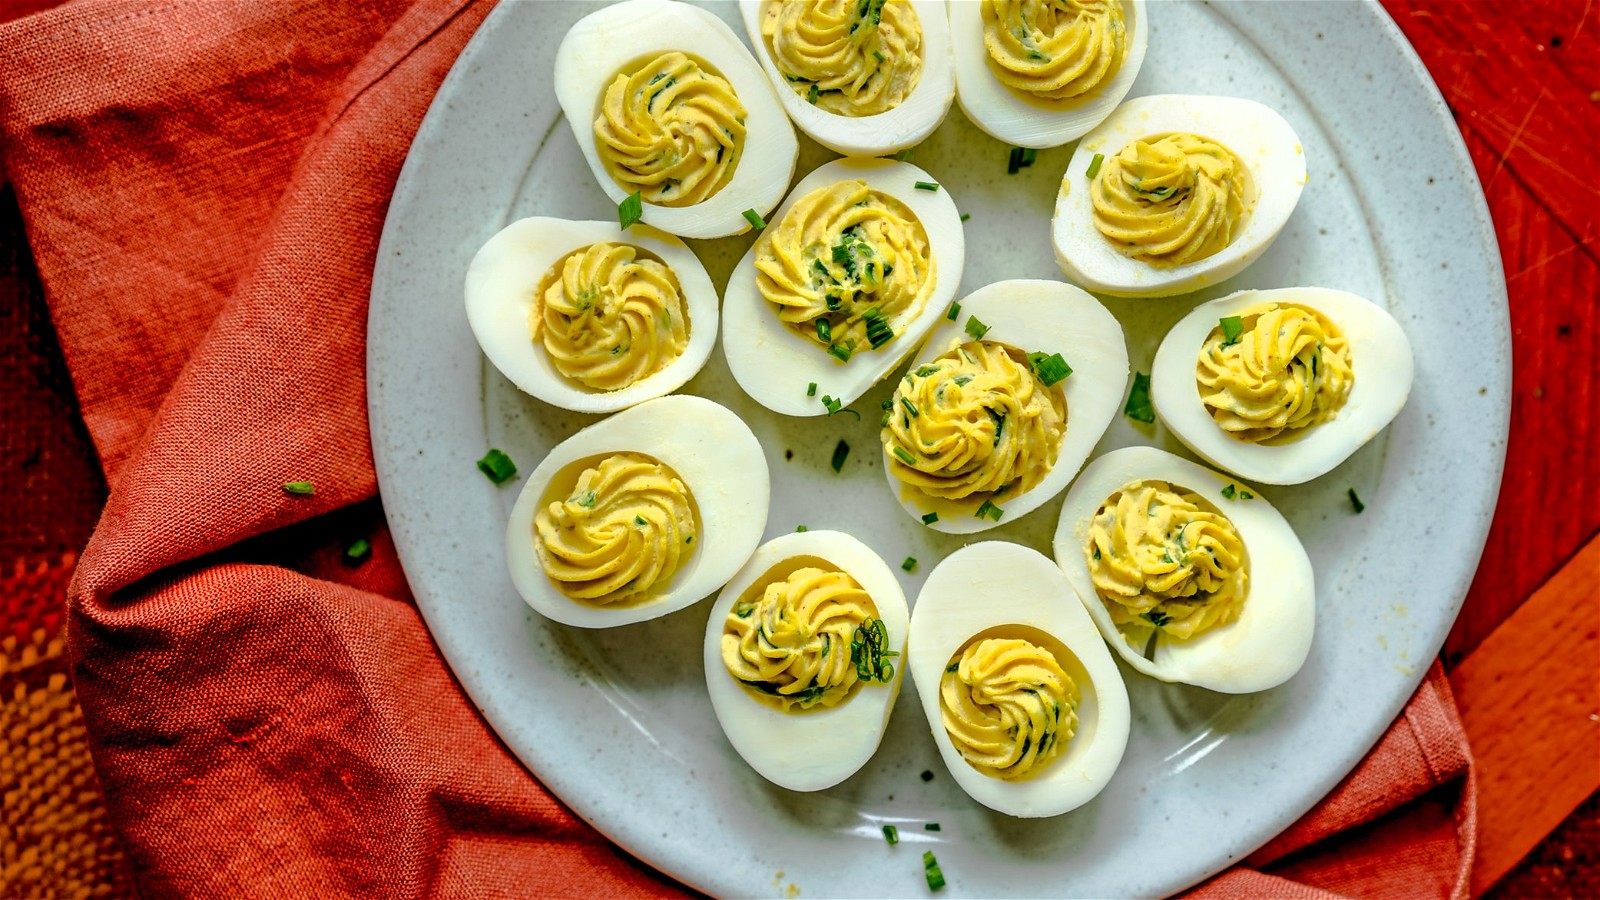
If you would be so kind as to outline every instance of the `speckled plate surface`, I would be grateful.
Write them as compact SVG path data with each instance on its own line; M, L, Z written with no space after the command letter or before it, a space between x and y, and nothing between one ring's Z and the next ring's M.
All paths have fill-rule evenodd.
M694 887L716 895L923 895L922 849L936 849L952 895L1152 896L1174 892L1235 862L1298 817L1355 765L1401 708L1442 643L1471 579L1495 502L1508 426L1510 355L1504 285L1488 211L1456 128L1421 64L1377 5L1346 3L1151 4L1150 53L1131 94L1206 92L1250 97L1278 109L1302 136L1311 180L1283 235L1263 259L1234 280L1199 294L1159 301L1107 300L1127 332L1132 366L1146 372L1161 335L1195 302L1242 288L1315 284L1357 292L1390 308L1416 348L1416 382L1409 404L1387 431L1335 471L1306 485L1265 491L1301 535L1317 571L1317 633L1307 666L1283 688L1239 698L1155 682L1124 668L1135 718L1127 754L1110 785L1092 804L1053 820L1014 821L973 803L948 778L908 681L876 758L839 787L807 796L772 787L741 761L721 734L705 692L700 649L708 601L655 621L594 633L556 625L531 612L512 589L502 552L505 522L520 482L495 489L472 465L489 445L503 448L529 473L550 446L590 421L523 396L487 364L469 331L461 297L463 273L476 248L508 221L531 214L608 219L615 210L594 182L550 93L551 59L565 28L592 7L582 3L502 3L451 70L419 132L393 197L375 272L367 349L372 437L387 512L413 590L440 648L476 704L520 759L575 811L635 854ZM929 532L902 514L883 486L872 417L795 420L774 416L742 395L717 354L686 390L719 400L747 419L764 446L774 479L769 537L804 525L851 530L891 562L914 554L923 564L901 580L913 598L926 571L965 540ZM1060 277L1049 246L1049 217L1071 146L1040 152L1034 167L1006 176L1007 147L981 134L955 110L914 156L971 216L963 294L1001 277ZM1060 500L985 534L1048 551ZM750 239L691 242L720 287ZM1164 431L1117 419L1098 449L1144 443L1184 452ZM804 141L797 176L832 156ZM828 462L838 438L856 448L838 476ZM1353 486L1368 503L1358 518L1344 497ZM884 844L883 823L900 826L900 846ZM881 386L856 404L870 411L886 393ZM734 23L731 3L714 9Z

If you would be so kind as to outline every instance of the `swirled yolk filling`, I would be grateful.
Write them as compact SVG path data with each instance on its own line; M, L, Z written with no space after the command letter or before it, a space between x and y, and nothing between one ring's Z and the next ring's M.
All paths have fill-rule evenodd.
M903 483L933 497L956 500L982 493L1030 489L1042 480L1056 460L1065 430L1067 412L1061 388L1044 386L1027 362L1006 346L988 341L970 341L909 372L897 387L880 436L890 472Z
M692 497L687 487L670 468L640 453L616 453L583 470L568 498L548 503L535 517L536 550L547 577L568 597L598 605L623 605L649 600L657 587L666 584L692 552L697 526Z
M880 347L889 342L924 308L936 284L936 269L925 230L913 212L895 197L870 189L864 181L852 180L818 188L797 201L777 224L766 229L754 245L757 283L762 296L775 307L780 320L793 332L826 348L841 363L862 349Z
M601 112L594 124L597 154L616 183L628 192L639 192L644 203L670 207L690 206L712 197L731 180L744 148L746 111L729 82L700 61L680 52L667 52L634 70L619 73L605 91Z
M1003 85L1028 95L1047 100L1064 100L1078 97L1104 86L1116 75L1126 55L1126 31L1121 0L983 0L984 41L992 72Z
M1247 168L1231 150L1216 142L1192 134L1180 133L1131 142L1106 160L1091 186L1095 225L1123 254L1161 268L1174 267L1204 259L1226 248L1243 229L1255 205L1255 189Z
M1244 545L1233 523L1193 493L1162 481L1150 480L1130 483L1107 499L1091 521L1085 552L1094 586L1119 630L1126 624L1158 629L1175 638L1187 639L1236 620L1240 614L1247 592L1248 566Z
M763 6L762 33L776 65L792 89L818 107L836 115L855 117L875 115L894 108L910 95L918 83L922 69L922 30L915 11L907 0L769 0Z
M679 283L669 267L628 245L597 243L571 253L545 273L537 289L529 323L532 340L542 344L553 367L562 376L596 392L621 390L665 368L683 353L688 343L688 323Z
M1230 341L1221 326L1210 331L1197 360L1197 387L1206 409L1225 432L1244 442L1271 445L1288 443L1307 433L1307 429L1334 418L1349 396L1354 380L1349 344L1331 320L1310 309L1267 302L1238 313L1240 332Z
M794 570L784 579L771 581L737 601L727 615L721 640L721 655L728 672L759 700L787 712L833 707L848 699L859 682L879 680L884 628L871 598L849 573L807 565ZM874 643L881 655L869 660Z
M951 660L940 680L940 708L943 725L956 749L970 765L985 775L1006 780L1021 780L1037 775L1066 749L1078 726L1076 686L1049 649L1021 638L988 638L970 644Z

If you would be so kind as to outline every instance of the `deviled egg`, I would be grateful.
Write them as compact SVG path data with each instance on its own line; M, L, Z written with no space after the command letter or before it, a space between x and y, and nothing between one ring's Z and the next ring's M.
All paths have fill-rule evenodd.
M1103 455L1088 466L1067 494L1054 539L1055 560L1108 643L1136 670L1164 681L1189 683L1224 693L1248 693L1275 687L1292 677L1305 662L1313 636L1315 591L1311 563L1293 529L1256 489L1166 452L1148 447L1128 447Z
M981 804L1014 817L1043 817L1063 814L1092 800L1109 781L1123 756L1131 725L1129 701L1122 677L1094 626L1056 566L1036 551L1007 542L980 542L952 553L930 573L914 606L908 661L921 703L940 755L957 784Z
M942 186L914 164L883 159L847 158L826 163L800 181L731 275L724 294L722 345L732 374L745 392L769 409L792 417L829 413L822 397L848 405L907 357L944 314L960 282L964 263L964 234L956 206Z
M1247 479L1272 484L1296 484L1315 478L1336 467L1389 424L1404 406L1413 380L1413 359L1408 339L1392 316L1372 302L1348 292L1322 288L1246 290L1198 306L1169 330L1156 355L1151 378L1151 398L1164 423L1185 445L1212 464Z
M1092 296L1069 284L1045 280L1011 280L987 285L959 301L940 319L884 410L880 435L889 487L905 511L937 531L960 534L977 532L1023 516L1058 494L1077 472L1118 411L1129 367L1123 332L1117 320Z
M497 233L475 255L465 279L466 312L474 334L489 360L522 391L559 407L582 412L610 412L672 392L697 374L709 356L717 332L718 294L695 254L677 238L641 224L624 231L615 222L582 222L536 217L518 220Z
M943 0L741 0L740 5L748 37L793 124L819 143L848 156L883 156L920 142L942 122L953 100L955 87L947 18Z
M764 74L734 32L713 13L675 0L626 0L589 14L571 27L556 53L554 91L583 154L602 189L617 203L639 193L643 222L682 237L709 238L742 233L752 226L744 214L766 215L780 199L793 173L798 147L791 125Z
M1129 92L1142 64L1149 39L1145 0L958 0L949 4L951 39L954 50L957 92L961 108L975 125L1002 142L1028 148L1057 147L1079 138L1107 118Z
M1271 245L1293 212L1307 179L1303 148L1291 126L1276 112L1251 100L1216 96L1154 95L1127 101L1077 145L1059 190L1051 229L1057 261L1071 280L1090 290L1121 296L1158 297L1187 292L1226 280L1244 269Z
M597 628L628 624L666 615L702 599L727 581L749 558L765 528L770 494L769 475L762 449L747 425L729 410L709 400L691 396L670 396L648 401L591 425L554 447L528 478L510 514L505 549L513 583L528 605L552 620L579 627Z
M782 535L761 546L724 589L711 609L704 646L705 677L715 714L734 749L760 774L777 785L796 791L818 791L845 780L869 760L878 747L901 685L908 626L907 603L894 573L869 547L849 535L831 530Z

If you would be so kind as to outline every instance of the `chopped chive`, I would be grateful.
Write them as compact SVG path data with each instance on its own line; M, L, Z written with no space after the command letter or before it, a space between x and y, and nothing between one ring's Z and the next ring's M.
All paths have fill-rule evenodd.
M852 349L847 346L836 344L831 344L827 352L843 362L848 362L852 354Z
M899 840L897 827L891 824L882 825L882 831L884 838L888 844L892 846L898 844Z
M1348 497L1355 512L1359 514L1364 511L1365 505L1353 487L1347 490Z
M918 181L914 182L914 189L932 192L938 192L940 185L934 182Z
M766 223L761 215L752 208L744 211L742 215L749 224L755 229L759 230L766 228Z
M640 191L636 191L619 203L618 208L620 228L625 230L642 218L642 195Z
M1219 320L1224 337L1223 348L1239 343L1243 329L1242 316L1226 316Z
M815 320L815 328L818 339L825 343L831 342L831 323L825 318L819 318Z
M648 525L648 521L639 515L635 515L633 522L637 527L644 527Z
M1239 493L1240 499L1248 501L1254 499L1254 495L1250 491L1241 489Z
M988 518L994 521L999 521L1003 514L1003 509L996 506L988 500L985 500L976 511L974 515L978 518Z
M1008 160L1007 171L1007 175L1015 175L1023 166L1023 149L1018 147L1013 147L1010 151Z
M347 562L356 563L362 562L370 555L371 549L370 542L364 538L358 538L347 546L344 555Z
M908 398L900 397L900 403L912 418L916 418L920 416L919 408Z
M808 397L812 397L816 396L817 386L815 382L808 383L806 394Z
M692 544L694 540L694 535L690 535L685 538L685 544Z
M970 316L967 321L965 327L966 333L975 339L981 340L990 328L975 316Z
M819 96L819 89L816 83L811 83L809 89L807 97L809 103L816 104Z
M914 466L916 460L910 453L900 446L896 445L892 449L893 454L901 460L905 464L909 466Z
M907 556L901 565L902 570L909 572L914 570L917 564L916 558Z
M1104 160L1104 154L1096 153L1092 159L1090 164L1086 172L1086 177L1091 180L1095 178L1100 170Z
M891 156L894 160L903 162L908 161L912 158L914 152L914 148L906 148L896 152Z
M894 332L887 319L877 307L872 307L863 312L863 317L866 322L866 333L872 348L880 347L894 336Z
M971 215L967 213L962 213L960 216L960 221L964 223L971 219Z
M925 831L936 832L941 832L941 823L925 823L924 828Z
M804 533L808 531L808 526L803 524L796 527L796 533Z
M1022 148L1020 163L1020 167L1030 167L1036 160L1037 150L1033 148Z
M919 377L925 377L940 371L940 366L933 364L927 364L918 368L914 373Z
M877 62L881 63L885 62L885 57L880 51L874 50L872 54Z
M311 481L295 481L291 482L286 482L281 485L283 491L289 494L299 496L310 496L315 494L314 486Z
M1134 379L1124 411L1125 416L1132 420L1145 423L1153 423L1155 419L1155 414L1150 397L1150 381L1149 376L1141 372L1135 372Z
M951 321L955 321L958 317L960 313L961 307L959 303L952 303L946 315L947 320Z
M503 484L517 473L516 465L506 454L497 449L490 449L484 457L477 461L477 466L490 481L497 485Z
M945 672L950 673L956 673L959 669L959 662L952 662L945 668Z
M1055 353L1047 355L1041 351L1029 353L1027 357L1037 376L1047 387L1055 385L1071 374L1072 370L1059 353Z
M930 890L939 890L945 886L946 882L933 851L925 851L923 856L926 880Z
M1234 485L1230 483L1221 490L1221 496L1230 501L1236 499L1236 489Z
M936 523L939 518L937 512L930 512L922 516L922 520L925 525L930 525Z
M833 470L837 473L841 471L842 467L850 452L850 448L847 442L842 439L838 441L833 452L831 463Z

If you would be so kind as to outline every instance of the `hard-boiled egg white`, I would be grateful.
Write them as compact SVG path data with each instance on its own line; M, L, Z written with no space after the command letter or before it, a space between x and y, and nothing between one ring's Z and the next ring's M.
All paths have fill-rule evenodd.
M732 746L760 775L777 785L796 791L816 791L835 785L859 770L875 754L903 680L909 609L895 574L876 553L851 535L833 531L811 531L780 536L762 545L725 587L710 611L704 648L706 678L713 709ZM783 583L792 573L805 568L844 573L869 597L883 626L882 648L888 681L858 681L850 694L836 705L785 711L758 698L756 692L736 679L723 659L724 632L737 603L760 599L768 585ZM835 641L823 646L822 666L836 659L851 669L852 646ZM838 615L838 604L826 600L816 607L831 616Z
M1243 270L1269 248L1293 212L1307 179L1304 151L1293 129L1278 113L1255 101L1220 96L1154 95L1129 100L1078 143L1058 193L1051 234L1058 263L1070 279L1089 290L1121 296L1158 297L1188 292L1224 281ZM1128 255L1134 248L1113 243L1097 226L1090 170L1099 156L1096 180L1113 175L1112 158L1137 141L1151 142L1177 133L1194 135L1229 149L1247 171L1244 220L1221 250L1174 266L1157 265ZM1170 215L1173 222L1185 222L1190 200L1202 194L1187 186L1157 187L1149 198L1149 209Z
M848 156L880 156L920 143L942 122L954 98L955 84L948 25L943 0L824 0L815 3L786 0L741 0L740 6L749 40L789 117L799 129L824 146ZM787 55L807 65L788 66L781 58ZM811 85L820 85L816 103L810 98ZM866 114L844 111L856 109L877 110Z
M1248 693L1275 687L1292 677L1305 662L1313 637L1315 590L1311 563L1294 531L1257 489L1166 452L1148 447L1128 447L1103 455L1088 465L1067 494L1054 539L1055 560L1106 640L1134 669L1163 681L1188 683L1224 693ZM1091 544L1091 522L1108 499L1131 485L1155 481L1198 496L1201 511L1222 514L1235 530L1243 547L1245 588L1237 619L1181 640L1142 620L1118 626L1097 590L1089 565L1099 548ZM1185 563L1161 567L1168 575ZM1190 561L1190 566L1206 566L1208 560Z
M995 541L972 544L948 556L929 575L915 603L908 658L917 692L938 750L953 778L972 798L999 812L1018 817L1046 817L1064 813L1091 801L1109 782L1123 755L1130 731L1130 706L1123 678L1091 621L1056 566L1041 554L1016 544ZM1071 682L1068 700L1075 700L1076 725L1063 750L1017 778L1004 778L979 770L962 754L945 726L941 696L947 670L968 646L989 637L1020 638L1047 649ZM999 706L1000 719L1025 728L1030 718L1004 714L1022 709L1019 704L1012 711ZM1028 743L1018 749L1026 757L1036 735L1011 735ZM1037 742L1057 744L1058 735Z
M779 200L793 173L798 145L787 116L756 61L735 34L717 15L675 0L626 0L588 15L572 26L557 51L553 87L570 127L601 188L619 204L637 190L665 191L660 197L643 197L642 221L673 234L701 239L747 232L746 209L765 216ZM605 117L605 95L619 75L633 75L643 66L674 52L688 57L675 68L637 78L625 92L626 126L615 131L640 179L624 186L605 165L595 123ZM711 190L715 191L686 205L673 205L671 190ZM729 87L743 113L742 123L725 97Z
M521 390L552 405L581 412L611 412L674 391L701 370L716 340L719 301L714 287L695 254L678 238L641 224L622 231L615 222L587 222L537 217L517 220L493 236L476 254L465 277L466 314L474 334L489 360ZM651 307L653 285L618 279L592 286L606 308L602 328L611 340L598 344L586 355L607 364L606 356L625 359L655 356L639 362L645 375L613 390L598 389L561 374L541 339L534 339L530 330L531 317L545 314L538 289L570 256L598 244L633 247L638 257L664 263L677 287L679 326L687 331L687 343L675 357L666 348L673 310Z
M579 627L600 629L664 616L708 596L739 570L756 547L765 528L770 496L769 474L760 444L745 423L724 407L703 398L674 395L647 401L588 427L554 447L528 477L507 523L506 552L512 582L529 606L552 620ZM546 573L550 550L542 549L535 522L540 513L570 502L583 514L585 505L598 517L587 534L574 537L572 545L599 576L631 571L667 573L660 560L677 560L669 577L656 578L648 589L611 603L574 599ZM577 484L582 473L619 454L651 460L667 468L684 488L677 495L650 485L607 492L600 484L585 497ZM670 500L688 504L693 519L675 522L666 507Z
M802 179L766 224L769 233L780 227L791 210L815 190L846 182L864 182L868 189L903 204L925 235L932 282L920 304L890 315L886 321L894 336L876 349L862 341L843 362L818 342L794 333L779 317L777 306L767 300L758 287L757 258L766 242L758 239L733 271L723 295L723 347L731 372L744 391L770 410L789 416L813 416L829 412L819 400L826 395L848 406L910 354L945 313L959 285L964 263L964 234L958 211L948 192L921 169L908 163L883 159L847 158L826 163ZM836 289L823 274L811 274L832 264L833 247L845 246L840 231L851 221L848 209L822 229L827 236L814 246L794 248L803 266L793 274L793 283L818 299ZM863 299L887 279L875 283L859 282ZM855 250L863 268L869 260L884 258L880 247L875 258ZM904 272L890 272L889 278L905 278Z
M920 379L942 377L933 367L982 334L981 341L1009 348L1026 369L1028 354L1060 354L1072 373L1057 383L1065 407L1065 421L1056 458L1042 478L1026 490L979 491L958 499L935 496L905 482L895 473L907 464L893 452L897 446L925 465L927 459L894 439L890 425L884 425L884 468L889 488L907 514L938 531L956 534L974 533L1019 519L1057 495L1070 482L1119 410L1129 365L1123 332L1117 320L1087 292L1062 282L1043 280L1012 280L989 284L958 301L955 318L941 317L899 385L887 415L908 429L939 413L920 409L915 423L906 404ZM982 447L953 454L959 459L983 455ZM977 513L986 503L997 511L982 516ZM1041 380L1035 380L1034 389L1050 391ZM946 384L942 390L971 390Z
M1164 423L1189 448L1210 463L1246 479L1272 484L1296 484L1318 477L1341 463L1391 422L1406 402L1413 380L1413 359L1408 339L1392 316L1372 302L1345 291L1310 287L1243 291L1198 306L1169 330L1156 355L1151 378L1151 400ZM1309 310L1332 326L1326 337L1330 345L1342 337L1341 362L1330 362L1335 347L1280 333L1270 352L1250 353L1262 361L1260 388L1276 384L1280 390L1248 398L1262 409L1306 405L1305 388L1349 372L1347 393L1330 418L1308 426L1283 443L1259 443L1240 439L1223 430L1205 402L1197 380L1196 363L1215 331L1222 342L1221 319L1268 309L1273 305ZM1240 349L1254 351L1256 341L1243 317ZM1288 340L1296 340L1301 353L1289 357Z
M1057 147L1079 138L1107 118L1128 93L1143 63L1148 41L1147 4L1142 0L1110 0L1057 21L1053 5L1045 0L1010 0L993 4L976 0L956 0L949 4L951 39L954 49L957 94L962 110L975 125L1002 142L1028 148ZM1005 56L1010 49L1020 54L1015 64L1025 71L1022 81L1057 94L1076 93L1058 100L1002 83L985 41L986 18L997 23L996 38ZM998 28L998 22L1020 15L1025 39L1017 39L1015 30ZM1114 71L1104 70L1103 58L1120 46L1121 60ZM1115 10L1121 10L1121 25L1114 24Z

